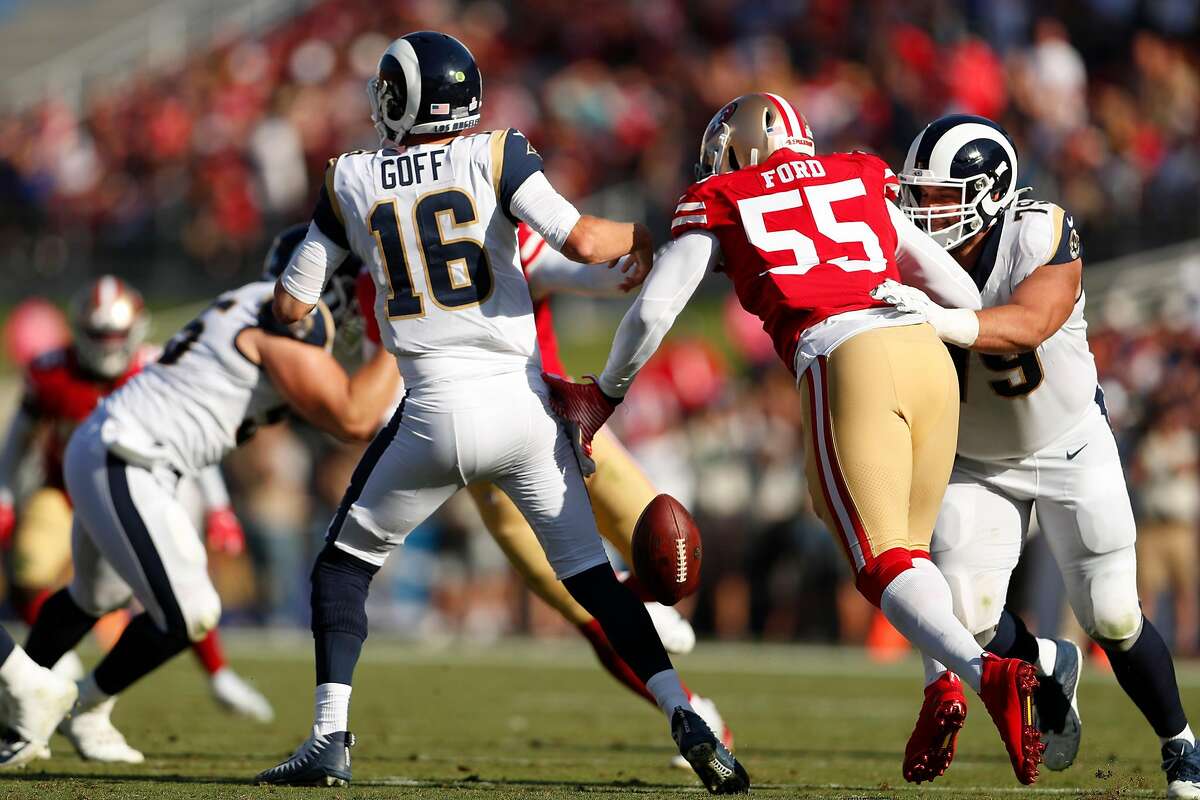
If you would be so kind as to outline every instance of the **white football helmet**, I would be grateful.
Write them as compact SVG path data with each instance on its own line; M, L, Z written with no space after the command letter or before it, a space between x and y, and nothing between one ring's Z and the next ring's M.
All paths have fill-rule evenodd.
M149 321L141 294L121 279L111 275L105 275L79 290L71 299L68 310L68 318L73 338L73 347L81 367L102 378L115 379L124 373L146 337Z
M981 231L990 227L1017 196L1017 155L1009 135L996 123L983 117L952 113L929 124L912 142L899 178L902 185L900 204L905 214L945 249L953 250ZM959 202L950 204L930 204L922 191L930 187L957 189Z

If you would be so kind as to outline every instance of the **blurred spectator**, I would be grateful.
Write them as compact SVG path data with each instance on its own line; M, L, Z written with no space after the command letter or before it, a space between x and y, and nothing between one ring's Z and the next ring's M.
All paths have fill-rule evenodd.
M1182 654L1196 654L1200 603L1197 570L1200 565L1197 524L1200 519L1200 448L1191 425L1192 409L1185 404L1175 404L1154 415L1148 431L1138 446L1133 472L1138 485L1143 514L1138 530L1137 552L1139 589L1144 607L1152 614L1167 591L1171 594L1174 612L1175 649Z
M207 291L248 267L279 224L304 217L329 156L375 143L361 87L390 37L433 26L461 37L479 57L488 81L484 125L521 127L542 150L551 179L571 198L611 189L660 224L688 180L697 135L713 111L736 93L765 88L788 95L807 114L822 149L871 148L898 164L917 130L940 113L964 111L997 117L1019 142L1023 177L1072 210L1088 242L1092 261L1196 234L1200 175L1200 76L1195 3L1155 0L1140 17L1124 0L1090 0L1093 13L1063 13L1030 0L983 3L766 3L737 0L577 3L560 0L467 0L433 3L325 0L257 39L225 37L210 50L195 53L176 72L140 74L121 87L90 96L79 114L52 97L21 115L0 118L0 206L6 219L31 218L20 236L3 238L9 259L43 251L45 270L67 282L83 271L122 271L145 285Z

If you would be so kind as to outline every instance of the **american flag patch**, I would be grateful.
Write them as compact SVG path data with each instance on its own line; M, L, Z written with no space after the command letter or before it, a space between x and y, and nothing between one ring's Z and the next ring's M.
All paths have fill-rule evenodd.
M434 115L445 115L450 113L450 105L447 103L430 104L430 113Z

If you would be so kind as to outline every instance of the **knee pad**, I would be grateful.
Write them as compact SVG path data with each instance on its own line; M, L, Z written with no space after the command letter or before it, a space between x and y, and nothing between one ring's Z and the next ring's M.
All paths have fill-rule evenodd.
M1064 576L1068 583L1068 594L1079 622L1089 635L1104 646L1122 650L1132 646L1141 630L1143 618L1137 590L1134 561L1131 557L1118 563L1110 563L1110 568L1093 574L1070 577ZM1107 554L1105 558L1113 562L1115 554Z
M912 553L906 548L897 547L885 551L874 558L857 573L855 583L858 590L875 606L879 607L884 589L900 573L913 567Z
M370 564L337 548L332 542L323 548L316 561L311 576L312 588L311 603L313 632L342 632L365 640L367 633L366 603L372 578L380 568Z

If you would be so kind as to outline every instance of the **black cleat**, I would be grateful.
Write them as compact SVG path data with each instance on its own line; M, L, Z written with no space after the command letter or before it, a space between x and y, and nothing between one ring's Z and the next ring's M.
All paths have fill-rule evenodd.
M682 755L712 794L733 794L750 792L750 778L743 767L696 713L682 708L676 708L671 720L672 735Z
M337 732L323 736L317 734L315 727L312 735L286 760L276 766L259 773L255 778L255 784L345 787L351 782L351 763L350 750L355 744L355 737L349 732Z
M1200 750L1196 746L1182 739L1172 739L1162 746L1163 767L1168 783L1167 797L1171 800L1186 798L1200 798Z
M1077 693L1080 674L1081 654L1077 645L1067 639L1055 639L1057 654L1053 674L1039 677L1039 684L1034 694L1038 725L1046 748L1043 754L1043 762L1047 768L1057 771L1066 769L1074 762L1080 746L1081 732L1081 720L1078 709Z

